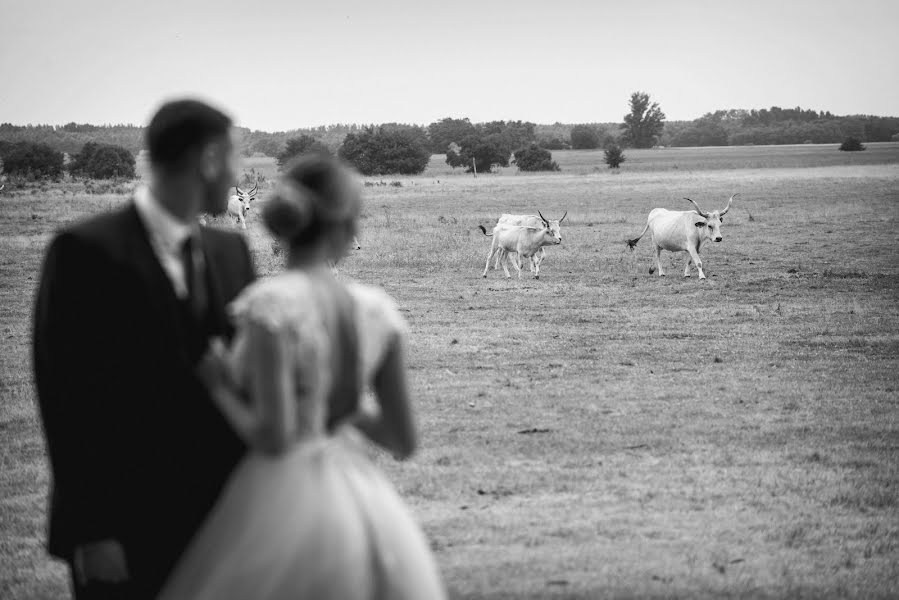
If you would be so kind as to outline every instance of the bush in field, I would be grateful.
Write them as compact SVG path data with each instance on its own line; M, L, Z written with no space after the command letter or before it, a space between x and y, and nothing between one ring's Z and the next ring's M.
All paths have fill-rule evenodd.
M29 142L17 142L6 147L2 156L4 174L29 179L36 179L59 178L63 172L64 157L62 152L55 150L46 144Z
M608 166L610 168L619 168L621 163L625 162L626 158L621 149L618 145L611 145L604 151L604 161Z
M552 158L551 152L535 144L527 148L519 150L514 153L514 162L521 171L559 171L560 167Z
M570 142L558 137L552 137L550 138L539 138L537 142L539 146L548 150L567 150L571 148Z
M73 156L68 168L69 172L74 176L79 176L92 179L115 179L119 178L132 179L136 177L135 169L136 165L134 156L124 147L93 142L89 142L84 145L79 153Z
M391 124L365 128L361 133L351 133L347 135L339 151L339 157L350 163L364 175L374 175L395 174L412 175L422 173L427 166L431 155L426 135L421 127Z
M306 134L303 134L298 137L294 137L287 140L284 150L277 154L277 163L280 170L296 156L311 153L321 153L330 154L330 150L327 145Z
M841 144L839 148L840 151L862 151L867 148L862 144L860 140L854 137L847 137Z
M448 151L451 144L458 144L466 137L476 132L475 126L467 118L461 119L445 118L441 120L430 124L427 129L432 153L444 153Z
M485 135L478 133L469 136L462 141L459 153L452 151L447 152L447 163L454 168L458 166L464 166L467 172L485 173L490 171L492 166L508 167L511 154L510 142L503 134L495 133Z
M575 125L570 132L571 146L574 149L595 149L599 147L600 143L600 135L598 130L594 126L583 125Z

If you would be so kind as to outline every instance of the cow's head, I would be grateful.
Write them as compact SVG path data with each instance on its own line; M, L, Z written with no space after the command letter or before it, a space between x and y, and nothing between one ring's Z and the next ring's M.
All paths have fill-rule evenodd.
M728 201L727 206L722 210L709 213L703 211L696 202L688 198L684 198L694 205L696 212L705 220L694 222L694 226L701 230L702 236L715 242L721 242L723 239L721 232L721 226L723 223L723 217L728 211L734 198L738 194L733 194Z
M250 203L255 200L258 189L258 181L251 190L245 191L235 185L236 192L236 196L241 205L241 210L245 216L250 210Z
M552 244L555 245L561 244L561 236L559 230L559 224L567 213L567 210L563 218L553 223L546 219L538 209L538 214L542 221L544 232L544 237L548 245Z
M557 220L545 220L548 224L554 235L559 239L559 243L561 243L561 237L560 224L564 219L568 215L566 210L561 218ZM543 218L541 214L541 218Z

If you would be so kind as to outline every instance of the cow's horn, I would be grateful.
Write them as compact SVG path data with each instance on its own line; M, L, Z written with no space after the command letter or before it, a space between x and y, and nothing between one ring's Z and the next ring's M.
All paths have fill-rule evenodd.
M562 217L559 220L560 223L567 215L567 210L566 210Z
M248 192L251 195L255 194L256 191L258 187L258 181L254 183L254 188Z
M735 193L729 199L726 207L719 214L720 216L724 216L728 211L735 196L739 194Z
M542 220L545 226L548 226L549 224L548 220L544 217L540 211L538 209L538 214Z
M687 200L693 204L698 214L704 218L708 218L709 214L702 211L702 210L696 202L689 198L684 197L686 198L683 199Z

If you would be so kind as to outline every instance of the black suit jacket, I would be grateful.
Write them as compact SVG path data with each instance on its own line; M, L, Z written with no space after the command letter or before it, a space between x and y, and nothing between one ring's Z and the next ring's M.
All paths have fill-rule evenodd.
M36 384L52 474L49 514L49 552L70 561L76 545L109 538L122 542L135 587L150 598L156 591L210 509L245 447L224 419L194 373L197 353L179 316L180 305L173 288L152 249L146 230L132 202L123 209L84 222L58 234L48 248L36 304L33 347ZM245 239L235 233L203 228L201 233L209 290L209 320L202 334L231 336L232 331L224 308L255 276Z

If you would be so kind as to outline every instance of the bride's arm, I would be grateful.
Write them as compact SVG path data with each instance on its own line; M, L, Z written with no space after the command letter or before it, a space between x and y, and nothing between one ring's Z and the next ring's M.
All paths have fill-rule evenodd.
M415 428L409 398L405 367L405 350L402 335L396 334L391 341L383 361L374 378L373 385L380 407L378 413L360 412L349 421L374 442L390 451L399 459L407 458L414 452L416 445Z
M244 398L241 392L223 371L226 362L222 357L224 350L220 342L210 350L218 357L206 356L200 370L213 398L231 425L249 447L268 453L277 454L285 450L293 436L296 425L296 408L293 396L293 379L288 346L283 338L260 324L249 321L246 326L247 348L244 354L250 362L246 367L249 378L248 399ZM210 362L217 362L219 366L213 366Z

